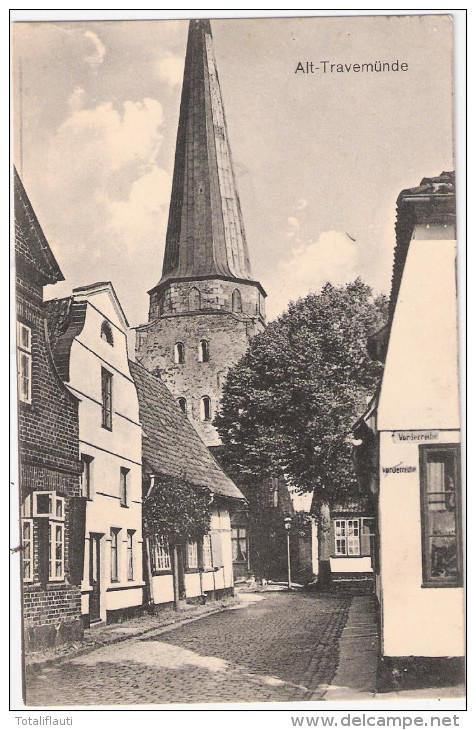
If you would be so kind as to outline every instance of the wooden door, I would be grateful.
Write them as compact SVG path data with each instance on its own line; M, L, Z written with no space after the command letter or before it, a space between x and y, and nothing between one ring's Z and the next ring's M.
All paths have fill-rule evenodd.
M89 601L89 613L90 623L99 621L101 617L100 611L101 607L100 602L101 580L100 547L101 534L90 533L90 548L89 571L89 582L92 589Z

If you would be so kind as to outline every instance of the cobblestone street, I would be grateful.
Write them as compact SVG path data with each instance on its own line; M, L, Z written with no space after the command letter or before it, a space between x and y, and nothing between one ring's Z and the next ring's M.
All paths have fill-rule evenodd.
M295 701L318 699L323 696L336 671L338 660L338 642L346 620L351 599L313 594L279 592L249 595L250 602L197 620L173 630L124 641L43 669L27 679L27 704L36 706L192 703Z

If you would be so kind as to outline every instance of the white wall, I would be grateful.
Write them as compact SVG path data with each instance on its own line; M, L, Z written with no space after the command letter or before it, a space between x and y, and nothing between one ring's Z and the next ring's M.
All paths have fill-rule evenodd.
M382 625L382 651L385 656L464 656L464 632L463 589L459 587L423 587L421 513L419 461L418 443L396 441L391 433L381 433L380 438L380 487L379 510L380 532L380 595L383 610ZM441 431L433 443L458 443L460 434L456 431ZM400 463L406 466L414 466L416 471L384 474L383 469Z
M89 537L91 532L102 534L101 543L101 618L106 619L106 611L141 605L143 580L142 571L142 496L141 473L141 431L137 393L129 371L124 322L118 314L110 292L107 288L90 296L82 294L79 299L88 301L85 323L82 331L73 342L71 350L69 387L80 398L79 419L80 453L94 458L91 467L92 499L87 503L85 557L82 606L85 614L89 612ZM112 372L112 431L102 428L101 403L101 366ZM111 528L120 529L118 544L118 582L111 582ZM120 467L128 469L128 504L124 508L120 502ZM127 578L127 530L133 531L133 580ZM100 337L101 325L105 318L110 323L114 341L112 346ZM90 297L95 307L89 305Z
M373 571L371 564L371 558L367 556L362 557L348 557L330 558L331 572L345 573L364 572L372 573Z
M393 320L378 407L377 426L378 431L445 428L460 428L458 385L457 308L455 270L456 240L421 240L413 239L410 244Z

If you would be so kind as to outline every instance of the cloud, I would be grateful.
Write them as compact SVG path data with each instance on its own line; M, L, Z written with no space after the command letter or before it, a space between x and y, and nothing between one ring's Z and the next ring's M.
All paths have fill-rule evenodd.
M80 86L76 86L71 94L68 99L68 106L71 111L78 111L83 107L83 103L86 91Z
M93 108L75 109L59 128L56 136L52 143L55 147L63 149L65 154L84 157L95 157L96 163L106 159L110 170L118 169L128 162L143 160L150 162L154 160L160 147L162 137L159 130L163 122L163 107L157 100L146 98L141 102L125 101L121 110L116 110L110 101ZM75 90L73 96L77 102L80 93Z
M357 275L356 270L358 251L356 243L350 240L346 233L338 231L326 231L319 235L318 239L307 244L301 244L293 247L288 257L279 263L277 275L265 287L270 294L268 308L268 317L272 319L286 309L288 302L307 295L310 291L319 291L328 280L335 285L343 284L354 279Z
M168 55L158 61L156 66L159 77L166 81L171 87L176 87L181 85L182 83L184 68L184 57L169 53Z
M287 238L292 238L296 236L299 230L300 226L299 220L295 217L291 216L287 218L288 227L287 234Z
M85 58L86 62L93 68L96 68L102 64L106 53L106 49L104 45L98 36L93 32L88 30L84 32L84 37L91 41L93 47L92 52L86 55Z

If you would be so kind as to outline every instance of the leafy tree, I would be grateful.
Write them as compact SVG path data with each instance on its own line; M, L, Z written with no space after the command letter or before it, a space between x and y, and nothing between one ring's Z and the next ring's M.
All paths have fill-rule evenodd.
M228 471L243 487L253 503L253 484L265 475L285 473L301 492L313 492L313 509L317 515L321 506L356 492L357 486L352 460L352 447L347 438L352 424L364 411L367 397L373 393L381 371L380 366L371 361L366 352L366 341L369 334L383 325L386 319L387 301L385 296L374 297L370 286L357 279L345 286L335 287L328 282L319 294L311 294L289 305L287 312L269 324L263 332L254 337L246 354L229 373L223 391L220 410L214 421L224 445L220 457Z
M178 544L186 540L199 540L209 530L210 520L210 493L206 488L201 489L191 484L184 479L171 476L161 476L155 478L155 482L153 487L144 499L143 510L144 516L144 532L146 536L157 534L166 539L170 545Z

